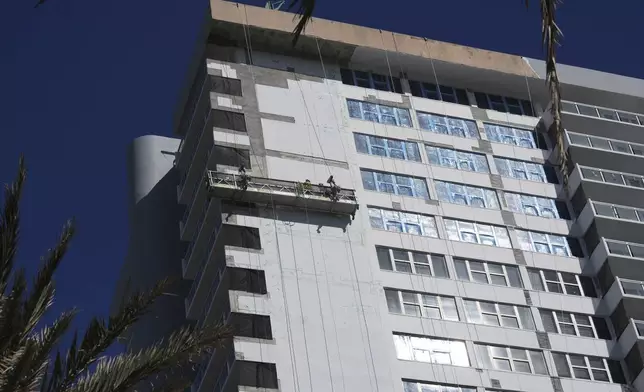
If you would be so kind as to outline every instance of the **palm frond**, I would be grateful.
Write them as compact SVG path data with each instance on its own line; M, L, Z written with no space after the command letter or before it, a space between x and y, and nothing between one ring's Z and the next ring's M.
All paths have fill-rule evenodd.
M311 19L315 8L316 0L291 0L287 8L289 10L296 9L296 19L299 19L298 22L293 31L292 45L295 46L304 30Z
M100 355L115 342L118 337L148 311L151 304L162 294L169 284L169 280L163 280L148 291L136 293L129 298L121 308L118 313L107 321L97 318L91 320L78 349L75 337L65 359L60 365L62 369L58 374L53 373L44 392L66 391L73 384L77 378L99 359Z
M173 334L165 341L160 341L148 348L136 353L128 353L100 360L94 372L79 377L77 382L69 388L66 392L128 392L140 382L160 373L199 358L205 353L213 348L220 347L230 336L229 326L219 325L200 330L196 330L191 327L186 327Z
M553 118L553 126L556 142L556 147L558 154L558 163L563 180L564 189L567 190L568 176L568 154L565 148L564 139L564 131L562 123L561 88L556 66L556 50L560 43L563 34L556 21L556 11L561 0L540 0L540 8L542 23L542 44L545 48L546 54L546 81L550 95L550 111ZM530 6L528 0L525 0L526 6Z
M5 187L4 207L0 217L0 295L5 293L11 273L13 269L15 255L17 251L19 232L19 201L21 197L24 183L26 176L26 171L24 157L21 156L19 160L19 166L16 178L12 184Z
M64 226L58 241L54 248L49 250L46 260L38 272L34 281L31 294L25 303L24 312L26 318L24 327L25 333L30 333L37 324L45 312L52 305L54 296L53 275L65 255L75 231L74 221L70 220Z

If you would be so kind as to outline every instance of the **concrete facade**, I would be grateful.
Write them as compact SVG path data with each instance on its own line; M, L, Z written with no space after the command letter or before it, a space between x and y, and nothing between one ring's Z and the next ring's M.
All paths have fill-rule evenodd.
M177 141L148 137L135 141L132 257L127 259L123 274L133 282L119 286L117 298L157 277L143 272L160 261L159 275L182 276L180 315L175 301L164 309L164 329L157 325L143 342L134 332L131 347L140 347L178 324L227 322L234 326L236 336L198 366L192 391L434 391L437 385L451 388L534 392L621 391L630 386L644 392L642 346L636 323L644 295L638 264L644 261L636 241L644 223L644 210L618 208L641 207L637 148L644 122L644 99L633 89L616 89L629 79L611 74L612 89L597 82L595 72L563 72L565 108L564 126L581 137L566 136L572 164L568 184L551 164L556 161L547 116L539 117L549 105L539 61L334 22L315 19L296 48L286 46L293 25L290 14L228 2L213 1L209 37L198 57L177 120ZM166 182L164 198L141 214L143 197ZM583 135L614 137L633 143L625 151L618 142L583 141ZM342 189L339 200L332 201L326 181L331 175ZM576 105L587 92L585 104L602 105L595 115ZM587 167L625 172L625 177L584 171ZM172 162L160 156L166 149L177 153ZM441 96L430 96L435 84L440 84ZM596 203L612 203L609 210Z

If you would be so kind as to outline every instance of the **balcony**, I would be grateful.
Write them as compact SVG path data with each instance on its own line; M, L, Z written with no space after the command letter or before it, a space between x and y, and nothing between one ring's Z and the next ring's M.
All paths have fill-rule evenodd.
M258 177L244 176L213 171L208 171L208 183L211 194L216 197L249 202L293 206L295 207L340 214L354 215L358 207L357 199L354 190L341 188L333 200L332 188L324 185L305 184L291 181L278 180Z

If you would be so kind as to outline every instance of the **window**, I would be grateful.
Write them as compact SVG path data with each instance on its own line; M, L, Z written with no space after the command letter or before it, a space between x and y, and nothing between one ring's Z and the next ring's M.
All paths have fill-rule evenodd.
M592 201L592 205L596 215L639 222L644 222L644 209L640 209L626 206L615 205L601 202Z
M458 386L429 383L420 382L412 381L403 381L403 388L404 392L477 392L476 387L472 387Z
M540 309L539 310L546 332L568 335L603 339L610 340L612 339L605 320L603 318L582 314L565 312L560 310Z
M513 266L472 260L454 258L454 262L457 276L457 279L467 281L488 284L521 288L523 287L520 276L519 270L517 266Z
M242 91L241 80L237 79L213 75L209 75L211 82L212 87L212 91L224 94L238 96L242 97Z
M436 84L409 80L410 89L413 96L422 97L435 100L439 100L466 105L470 105L466 90L442 85L438 86Z
M585 167L580 167L581 175L586 180L602 182L636 188L644 188L644 178L639 175L622 173Z
M470 364L465 344L464 342L444 339L405 335L395 333L393 336L398 360L412 360L422 362L460 366L468 367Z
M644 338L644 321L638 320L633 319L634 326L635 326L638 337L643 338Z
M570 144L585 147L589 147L611 151L639 156L644 156L644 145L611 139L568 132L568 139Z
M543 165L533 163L502 158L494 157L494 161L498 171L501 176L523 180L527 180L539 182L548 182Z
M449 278L445 257L442 255L424 253L399 249L393 249L382 247L376 247L376 250L380 268L386 270L422 275L445 278Z
M638 125L644 125L644 116L631 113L623 112L614 110L579 104L576 104L572 102L562 101L562 107L563 111L575 114L580 114L594 117L598 117L598 113L601 118L610 120L623 122Z
M479 344L475 344L475 348L477 355L486 368L493 369L525 373L529 373L547 375L547 369L542 351L532 350L528 350L521 348L513 348L500 346Z
M222 234L224 234L224 244L227 245L253 249L261 249L260 233L258 228L244 226L223 224Z
M533 149L537 148L537 146L534 133L532 131L513 128L486 123L484 126L489 141Z
M504 196L509 210L519 213L549 218L560 218L555 200L533 196L516 194L508 192L504 192Z
M534 330L535 328L532 318L530 308L526 307L482 301L469 300L464 299L465 309L467 320L471 323L514 328Z
M552 352L557 375L560 377L589 380L619 383L625 382L621 369L618 363L604 358L556 352Z
M476 92L474 94L476 99L477 105L479 108L496 110L497 111L521 115L534 116L534 112L530 101L502 96Z
M624 256L636 258L644 259L644 245L613 241L615 240L605 240L609 253L614 254L620 256Z
M405 127L412 127L411 118L407 109L394 107L349 99L347 99L348 108L350 117L380 123Z
M430 294L396 290L385 288L385 293L389 312L399 314L448 320L459 321L455 300L453 297L447 297Z
M402 175L379 172L361 169L361 174L363 185L366 190L370 190L404 196L419 197L417 198L429 199L429 196L425 179Z
M414 142L410 142L355 133L354 135L357 151L366 154L413 161L420 162L421 160L418 144Z
M437 133L461 137L479 139L478 129L475 121L420 112L417 113L419 124L421 129Z
M435 181L435 185L438 199L449 203L467 205L474 207L482 208L499 209L498 199L495 190L468 186L459 184L440 181Z
M444 219L448 239L456 241L474 243L494 246L506 248L511 248L508 232L505 227L496 226L470 222L448 219Z
M431 216L421 215L417 214L370 207L368 208L371 227L373 228L396 232L401 232L438 238L438 232L436 226L435 218Z
M552 254L563 256L571 256L571 252L568 245L566 238L561 236L536 232L520 230L517 229L516 232L518 241L521 249L525 251Z
M630 295L644 297L644 283L640 281L630 280L619 278L622 290L625 295Z
M529 268L527 270L533 290L572 295L592 297L597 297L597 293L591 278L570 273Z
M341 77L343 84L352 85L361 87L393 92L402 93L402 89L400 79L396 77L391 77L380 74L362 71L341 68Z
M214 127L232 130L240 132L247 132L244 114L235 112L217 109L212 109L211 111L213 122Z
M476 172L489 173L489 169L486 156L482 154L471 153L445 148L443 148L426 145L425 147L427 152L430 164L467 171L472 171Z

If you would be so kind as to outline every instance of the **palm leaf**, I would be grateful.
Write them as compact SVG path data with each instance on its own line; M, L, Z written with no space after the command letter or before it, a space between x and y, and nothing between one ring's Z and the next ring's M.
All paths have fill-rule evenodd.
M295 46L304 30L311 19L315 8L315 0L291 0L287 8L289 10L296 9L296 18L299 19L293 31L292 45Z
M75 384L65 391L70 392L123 392L130 391L142 380L146 380L165 371L199 358L206 352L216 347L220 347L231 335L229 327L222 325L218 325L200 330L196 330L191 327L186 327L173 334L165 341L160 341L148 348L137 353L128 353L100 360L95 371L81 376Z

